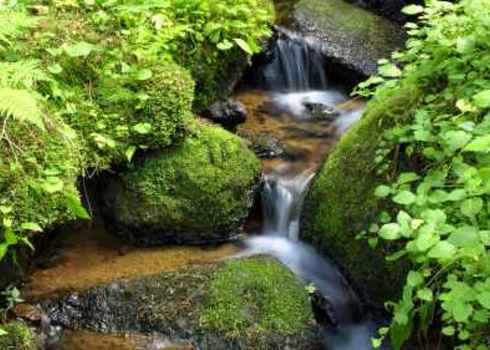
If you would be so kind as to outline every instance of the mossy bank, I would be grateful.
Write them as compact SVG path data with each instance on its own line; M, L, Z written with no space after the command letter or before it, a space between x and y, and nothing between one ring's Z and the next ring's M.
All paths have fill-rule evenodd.
M203 350L239 349L256 350L292 348L297 349L320 349L308 296L303 284L285 267L272 258L254 257L245 259L193 267L170 273L164 273L135 280L119 282L94 288L86 292L76 293L41 303L54 323L73 329L86 329L105 332L121 331L160 332L171 339L189 340Z
M3 350L41 350L38 340L32 330L25 324L21 322L14 321L2 326L2 330L6 332L6 334L0 336L0 348Z
M376 173L376 150L383 137L383 131L399 122L403 123L410 115L410 110L417 103L420 93L409 88L403 87L393 90L387 90L383 96L369 103L367 110L358 124L351 128L340 140L319 171L306 198L302 222L302 237L317 246L341 265L357 287L362 287L370 300L382 305L385 301L398 296L404 283L406 270L400 264L387 262L385 258L390 247L386 245L385 250L375 250L370 248L367 241L356 238L368 225L382 206L374 195L374 189L383 181Z

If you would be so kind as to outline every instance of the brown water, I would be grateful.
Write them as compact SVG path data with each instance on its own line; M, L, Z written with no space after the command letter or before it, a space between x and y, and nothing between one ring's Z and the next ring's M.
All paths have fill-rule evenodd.
M117 280L174 270L192 264L201 264L218 261L232 255L239 250L234 244L226 244L210 247L169 246L153 248L142 248L126 246L122 242L104 230L103 225L87 225L76 230L64 233L57 239L55 253L56 259L48 268L35 268L28 283L23 290L27 299L37 298L58 292L87 289L93 286Z

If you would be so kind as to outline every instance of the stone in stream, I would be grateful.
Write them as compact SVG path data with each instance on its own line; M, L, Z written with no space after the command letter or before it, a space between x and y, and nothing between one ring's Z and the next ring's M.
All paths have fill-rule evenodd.
M131 170L119 178L113 179L105 190L104 199L105 216L108 229L131 243L144 246L169 243L186 244L211 244L236 238L240 232L240 227L247 216L252 205L255 192L260 184L260 162L243 140L221 128L202 124L195 131L193 136L188 136L182 145L149 155Z
M328 58L332 58L336 62L366 76L372 75L377 72L377 61L383 58L389 58L392 52L402 48L406 36L400 26L357 6L348 3L343 0L301 0L296 4L293 16L294 23L293 25L298 32L305 36Z
M224 128L229 130L233 130L240 124L245 123L247 116L247 111L244 105L241 103L232 99L226 99L228 100L220 101L216 102L213 104L203 112L203 117L223 126Z
M255 153L259 158L264 159L271 159L279 157L285 152L279 140L271 134L262 132L258 133L246 130L238 130L238 135L243 138L249 142L249 146Z
M307 102L302 103L306 108L313 119L316 120L332 121L341 114L335 107L321 103Z
M314 322L308 296L304 285L284 266L273 258L258 256L250 258L184 268L178 271L165 273L103 285L85 291L52 297L38 302L51 319L52 324L72 329L84 329L99 332L119 332L156 333L169 339L187 341L202 350L264 350L275 349L320 350L318 332Z

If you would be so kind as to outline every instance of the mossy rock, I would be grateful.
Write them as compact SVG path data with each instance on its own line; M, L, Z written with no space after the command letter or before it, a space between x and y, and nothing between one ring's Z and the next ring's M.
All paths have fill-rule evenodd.
M21 322L11 322L0 326L0 329L8 333L4 335L0 335L0 349L5 350L36 350L40 348L38 341L36 337L30 328L25 324Z
M134 280L117 282L78 293L74 293L50 300L41 301L42 308L47 311L52 322L73 329L85 329L101 332L158 332L172 340L187 340L203 350L267 350L271 349L320 350L319 341L307 293L302 283L284 266L274 259L266 257L253 257L246 259L189 267L173 272L167 272Z
M401 48L406 38L401 27L384 18L342 0L299 0L295 7L293 18L295 27L303 34L317 38L322 43L321 50L326 56L332 58L339 63L365 75L371 75L377 73L377 60L390 57L391 53Z
M376 149L382 139L383 132L395 124L404 122L417 102L420 95L418 91L402 87L398 89L385 90L383 95L369 103L367 110L361 120L344 135L319 171L305 200L302 222L302 237L315 245L341 265L352 279L356 287L364 292L369 300L377 304L381 304L390 299L397 298L404 284L406 273L405 267L398 262L390 263L384 259L391 250L389 246L372 250L365 240L357 240L356 236L371 222L375 221L375 214L383 203L379 203L374 194L374 190L382 181L375 172Z
M139 165L110 185L105 195L105 206L107 210L110 229L120 236L136 244L149 245L165 243L181 243L200 244L224 241L236 236L243 221L248 215L260 177L260 162L241 139L219 127L203 125L196 130L196 135L187 137L183 145L149 156Z

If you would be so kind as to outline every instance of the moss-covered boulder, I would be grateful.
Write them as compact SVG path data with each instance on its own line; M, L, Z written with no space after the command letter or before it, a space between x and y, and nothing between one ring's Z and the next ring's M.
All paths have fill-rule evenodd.
M6 331L6 335L0 335L0 349L5 350L35 350L40 349L38 340L30 328L25 324L21 322L12 322L0 326L0 330Z
M87 329L100 332L157 332L174 340L188 340L201 350L263 350L276 349L315 350L320 348L308 296L303 284L284 266L275 260L267 257L256 257L240 260L190 267L174 272L167 272L130 281L124 281L97 287L81 293L74 293L40 303L53 322L72 329Z
M303 34L316 38L321 44L321 49L325 56L332 58L339 63L365 75L371 75L377 73L377 60L388 57L392 52L400 48L404 41L404 34L401 28L397 25L382 17L376 15L366 10L353 5L343 0L300 0L296 5L293 17L296 28Z
M411 108L415 105L421 93L405 88L400 89L386 90L383 95L370 103L362 119L344 135L319 171L305 200L302 222L302 237L320 248L342 266L353 280L356 287L365 292L370 300L380 304L398 295L403 287L406 275L404 267L398 263L390 263L385 260L386 253L390 251L390 247L374 250L370 248L366 240L357 240L356 236L371 222L380 205L373 193L382 180L377 176L375 169L376 148L382 140L383 132L397 122L402 122L410 113Z
M148 245L166 243L185 243L198 244L225 241L237 235L241 224L246 217L252 204L255 190L260 177L260 162L240 138L218 127L204 125L196 129L195 135L189 136L181 146L149 156L136 167L111 184L105 194L105 204L110 229L120 236L136 244Z

